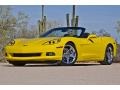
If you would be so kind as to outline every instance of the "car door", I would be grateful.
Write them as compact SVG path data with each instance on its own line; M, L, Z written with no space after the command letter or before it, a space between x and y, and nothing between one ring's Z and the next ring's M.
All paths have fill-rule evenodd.
M101 40L99 37L92 36L94 37L89 38L91 37L85 38L81 38L80 40L81 42L79 47L80 49L79 48L80 52L80 57L84 60L95 60L100 58L101 48L101 44L100 46L101 42L100 44Z
M88 39L88 42L91 42L89 44L91 49L88 51L89 55L91 55L91 58L92 60L96 60L101 58L102 50L103 52L102 47L101 38L99 37L94 37L96 38L92 38Z

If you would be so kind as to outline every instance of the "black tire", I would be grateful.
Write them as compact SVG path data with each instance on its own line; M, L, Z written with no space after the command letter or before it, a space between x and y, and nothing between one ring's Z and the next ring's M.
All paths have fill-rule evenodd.
M72 65L76 62L77 58L77 51L74 45L75 44L69 43L67 43L64 47L63 54L62 58L61 65Z
M105 65L111 65L113 61L113 47L110 45L108 45L106 49L105 54L104 60L100 62L100 64Z
M25 66L26 63L21 62L17 62L11 61L13 62L8 62L14 66Z

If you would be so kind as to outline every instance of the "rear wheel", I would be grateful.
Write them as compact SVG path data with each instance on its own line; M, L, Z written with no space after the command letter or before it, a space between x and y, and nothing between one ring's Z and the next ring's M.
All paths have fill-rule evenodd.
M111 65L113 61L113 50L112 46L108 45L106 49L105 54L104 61L100 62L102 65Z
M69 44L66 44L64 48L63 53L61 64L64 65L72 65L76 62L77 58L77 51L75 47L72 43L67 43Z

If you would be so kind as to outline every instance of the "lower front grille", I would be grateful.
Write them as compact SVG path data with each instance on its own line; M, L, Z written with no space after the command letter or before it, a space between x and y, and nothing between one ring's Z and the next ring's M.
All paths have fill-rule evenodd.
M41 53L13 53L12 56L15 57L34 57L41 56Z

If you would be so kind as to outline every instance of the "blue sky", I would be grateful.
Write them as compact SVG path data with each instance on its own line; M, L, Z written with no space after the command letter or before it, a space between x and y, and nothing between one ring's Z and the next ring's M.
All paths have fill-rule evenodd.
M87 28L88 33L89 32L94 31L99 31L100 29L104 29L111 34L114 38L119 40L120 43L120 38L116 32L115 33L116 29L116 25L117 25L116 23L119 19L120 21L120 6L114 6L110 5L106 6L97 5L93 6L83 5L78 5L80 6L76 6L76 15L80 16L79 17L79 26L81 26ZM66 5L65 6L61 5L53 5L49 6L45 6L45 15L47 16L48 20L59 21L57 22L64 24L62 25L66 26L66 18L65 14L68 13L70 13L71 15L72 10L72 6ZM35 5L31 6L30 5L26 6L12 6L12 9L13 13L16 13L20 11L25 12L28 16L29 14L30 19L29 23L32 24L37 24L37 22L41 17L41 6Z

